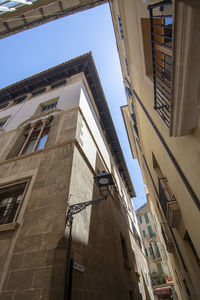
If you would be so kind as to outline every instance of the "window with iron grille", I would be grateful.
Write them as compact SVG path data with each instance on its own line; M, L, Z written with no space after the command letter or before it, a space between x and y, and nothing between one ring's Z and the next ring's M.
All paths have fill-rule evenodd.
M0 188L0 225L5 224L11 223L15 221L17 217L22 201L27 183L28 182L24 182L14 185L12 185Z
M172 27L173 23L172 16L172 10L170 9L172 2L169 0L167 0L148 6L150 17L151 38L152 52L152 62L154 90L154 108L158 113L167 126L169 127L170 123L170 114L172 95L172 84L171 80L172 68L172 50L173 52L172 43Z

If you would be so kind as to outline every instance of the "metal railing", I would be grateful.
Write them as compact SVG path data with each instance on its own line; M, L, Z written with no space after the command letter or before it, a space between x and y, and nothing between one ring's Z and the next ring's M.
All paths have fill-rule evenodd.
M161 285L166 283L166 280L164 274L162 274L158 272L152 272L150 275L152 286L154 286Z
M165 177L161 177L163 178L158 178L159 192L159 201L163 211L164 214L167 218L167 206L168 202L175 201L175 197L171 194L167 185L167 178Z
M151 34L152 52L153 72L154 94L154 108L158 113L167 126L169 127L170 123L170 107L172 96L172 85L171 81L172 69L172 14L169 14L169 11L165 12L166 8L169 10L169 6L172 4L170 0L166 0L153 5L149 5L148 7L150 15Z

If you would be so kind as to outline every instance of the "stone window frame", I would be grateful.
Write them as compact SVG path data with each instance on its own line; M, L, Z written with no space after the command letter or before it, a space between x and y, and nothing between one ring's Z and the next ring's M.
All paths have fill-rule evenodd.
M39 103L39 104L34 114L34 116L41 116L58 110L57 106L59 101L59 97L58 96L53 98L52 98L46 101ZM47 109L43 109L45 108L47 107Z
M53 109L54 108L56 108L58 101L55 101L55 102L48 104L44 106L42 106L42 112Z
M53 119L53 117L51 117L49 118L41 119L29 124L26 126L25 139L21 148L17 156L20 156L25 154L30 153L41 150L44 148L47 140L45 142L43 147L39 149L37 149L38 146L40 141L44 134L45 132L47 135L47 139ZM37 137L36 138L35 142L31 151L27 152L25 152L30 142L33 137Z
M0 131L3 130L7 122L10 117L10 115L5 117L4 117L0 119Z
M120 240L122 253L123 261L125 267L129 267L129 258L127 246L125 237L123 236L121 232L120 233Z
M24 179L15 181L11 183L5 183L0 185L0 209L1 210L3 200L13 197L14 198L11 202L7 201L4 206L8 205L7 206L4 212L4 214L6 210L8 211L8 215L5 217L6 221L4 219L4 222L0 224L0 231L15 230L19 224L18 221L19 215L28 189L31 178L26 178ZM21 196L20 201L17 196ZM17 194L20 190L21 194ZM18 200L18 204L16 208L16 204ZM14 210L14 214L12 217L13 212ZM1 216L0 217L0 221L1 223ZM5 198L1 199L3 196ZM1 215L1 211L0 211L0 215Z

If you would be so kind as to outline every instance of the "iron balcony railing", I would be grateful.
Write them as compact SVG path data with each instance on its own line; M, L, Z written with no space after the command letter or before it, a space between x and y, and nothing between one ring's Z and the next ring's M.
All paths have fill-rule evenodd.
M163 178L158 178L159 192L159 201L163 211L164 214L167 218L167 210L168 202L176 201L174 197L169 190L167 183L167 178L165 177L161 177Z
M168 0L152 5L148 6L150 17L151 33L152 53L153 73L154 93L154 108L158 113L167 126L169 127L170 123L170 107L172 96L172 82L171 84L172 76L172 16L170 7L172 3Z
M171 232L167 224L168 223L161 223L161 231L166 247L168 252L173 253L174 251L174 246L172 237Z
M161 285L166 283L166 280L164 274L157 272L155 272L155 271L150 274L150 275L152 286L154 286Z

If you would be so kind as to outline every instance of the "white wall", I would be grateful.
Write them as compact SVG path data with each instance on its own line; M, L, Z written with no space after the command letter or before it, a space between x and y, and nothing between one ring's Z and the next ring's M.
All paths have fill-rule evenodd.
M23 102L12 106L0 111L0 121L4 118L10 116L3 128L5 132L16 128L25 121L35 114L39 113L39 109L40 104L56 99L58 100L57 109L68 110L77 106L78 106L80 95L80 90L79 85L80 87L81 82L77 82L56 89L45 92L37 96L31 98Z

